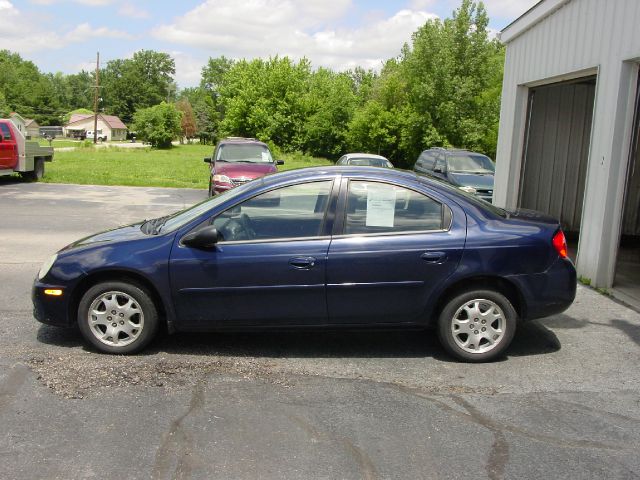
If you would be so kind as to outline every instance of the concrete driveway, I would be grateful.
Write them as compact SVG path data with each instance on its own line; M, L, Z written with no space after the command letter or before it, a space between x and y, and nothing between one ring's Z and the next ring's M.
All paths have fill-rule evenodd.
M205 198L204 191L148 188L6 183L0 185L0 338L0 452L3 478L29 479L42 478L372 479L633 478L640 476L640 368L640 315L588 289L579 288L576 302L567 313L520 327L508 358L492 364L470 365L451 362L430 333L306 333L176 335L159 339L146 354L129 357L102 356L85 347L77 331L43 326L32 320L29 294L31 282L43 260L62 246L79 237L128 222L162 215Z

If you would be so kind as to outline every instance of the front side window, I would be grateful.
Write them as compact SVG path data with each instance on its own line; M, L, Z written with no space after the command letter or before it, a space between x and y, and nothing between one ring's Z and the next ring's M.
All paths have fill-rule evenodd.
M221 235L223 242L257 240L288 239L315 237L321 236L333 180L329 180L289 186L263 193L225 211L214 219L213 224Z
M398 186L379 182L361 181L349 181L349 187L344 232L346 234L367 234L443 230L444 225L444 208L442 204L423 194Z
M266 146L258 144L223 144L219 146L215 159L217 162L240 163L273 163L273 159L269 150Z

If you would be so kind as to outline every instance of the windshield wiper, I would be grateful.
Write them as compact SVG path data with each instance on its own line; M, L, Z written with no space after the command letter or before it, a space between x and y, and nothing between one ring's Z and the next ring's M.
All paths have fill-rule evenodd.
M155 235L159 234L161 229L169 218L170 218L174 215L172 214L145 221L141 226L143 233Z

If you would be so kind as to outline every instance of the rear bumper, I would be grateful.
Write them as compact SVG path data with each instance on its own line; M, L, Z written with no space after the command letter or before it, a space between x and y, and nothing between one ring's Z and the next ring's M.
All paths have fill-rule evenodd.
M32 289L33 315L36 320L42 323L50 325L67 327L72 325L69 316L69 310L70 292L61 286L45 284L35 280ZM60 289L63 293L59 296L48 295L43 292L47 289Z
M558 258L547 271L538 274L509 276L507 278L517 285L523 297L525 306L522 316L527 320L545 317L561 313L570 307L575 298L577 286L577 277L575 268L570 260Z

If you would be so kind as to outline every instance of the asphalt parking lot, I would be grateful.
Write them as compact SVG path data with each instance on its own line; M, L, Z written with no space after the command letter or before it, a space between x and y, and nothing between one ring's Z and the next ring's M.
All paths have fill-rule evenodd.
M221 334L164 336L142 355L123 357L104 356L86 348L78 332L40 325L31 317L30 285L40 265L48 256L71 241L94 232L180 209L205 197L205 191L150 188L78 186L3 182L0 187L0 454L3 479L61 478L364 479L638 478L640 474L640 368L640 315L587 288L579 288L575 304L565 314L526 324L519 329L508 357L492 364L468 365L450 360L429 332Z

